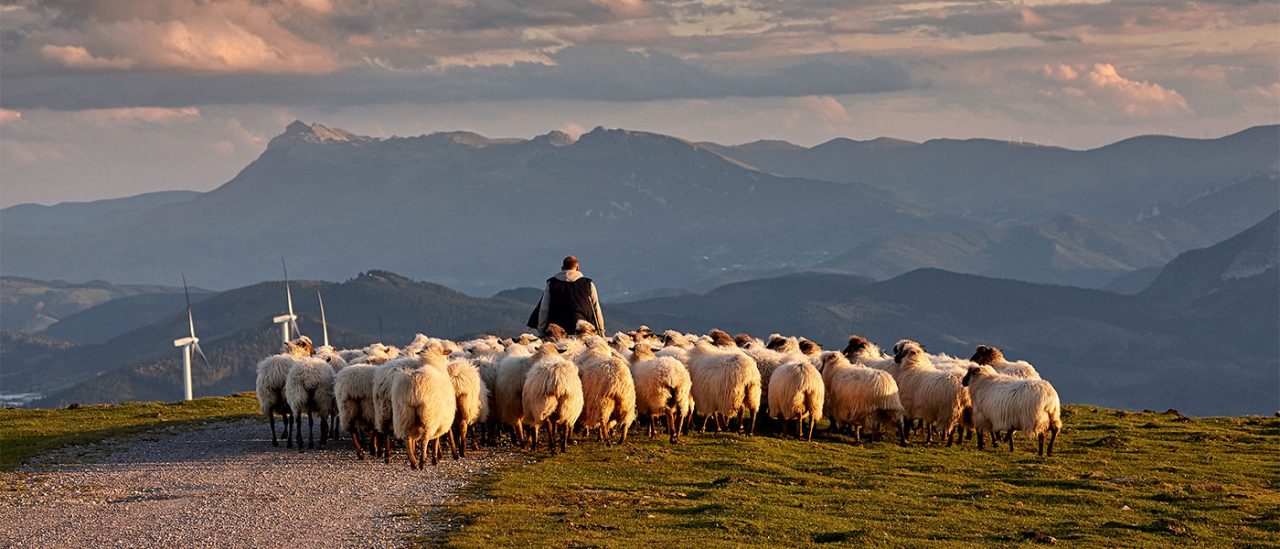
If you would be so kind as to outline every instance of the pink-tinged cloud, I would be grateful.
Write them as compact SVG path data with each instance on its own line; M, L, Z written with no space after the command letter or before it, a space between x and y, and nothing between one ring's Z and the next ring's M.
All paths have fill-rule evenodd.
M1048 97L1063 101L1080 110L1097 114L1104 117L1119 115L1131 118L1156 118L1186 114L1192 112L1184 97L1176 91L1151 82L1126 78L1110 63L1098 63L1085 67L1074 67L1066 65L1045 65L1039 72L1052 86L1043 93Z
M0 124L5 124L17 122L21 119L21 112L14 110L0 108Z
M81 46L65 46L46 44L40 48L40 53L45 59L58 63L67 68L88 69L127 69L136 65L136 61L126 57L97 57L89 53L87 49Z
M793 99L792 103L801 109L816 116L830 126L838 126L846 124L850 121L849 115L844 105L831 96L808 96Z
M104 126L119 123L133 123L137 122L152 123L160 123L184 119L192 119L201 117L200 109L193 107L173 108L151 107L129 107L131 108L91 109L77 112L76 116L87 122L96 126Z

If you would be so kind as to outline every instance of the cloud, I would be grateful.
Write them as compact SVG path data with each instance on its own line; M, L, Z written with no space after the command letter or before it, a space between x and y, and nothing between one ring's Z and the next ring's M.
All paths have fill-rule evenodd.
M575 46L558 50L545 62L518 62L508 66L455 66L436 70L393 72L367 67L322 75L209 75L198 77L160 73L129 74L105 72L33 77L8 80L0 104L7 108L39 107L64 110L142 106L176 107L207 104L348 105L561 99L613 101L640 101L737 97L788 97L874 93L906 90L915 85L906 69L894 61L866 56L834 60L828 58L804 59L777 68L729 71L710 68L659 50L632 51L624 48Z
M22 115L21 112L14 110L0 108L0 124L14 123L20 121Z
M850 120L849 115L844 105L831 96L810 96L793 99L792 102L801 109L815 115L829 126L836 127L847 124Z
M1040 70L1041 75L1051 86L1043 90L1046 97L1069 104L1075 109L1103 116L1119 115L1134 118L1164 117L1191 113L1185 98L1176 91L1151 82L1130 79L1122 76L1111 63L1096 63L1086 67L1073 67L1066 65L1046 65Z
M55 61L69 68L96 69L128 69L137 63L132 59L122 57L102 58L91 55L84 47L76 46L61 46L46 44L40 48L41 55L48 60Z
M124 108L98 109L81 110L76 113L77 118L98 126L120 123L159 123L188 118L199 118L201 114L199 109L195 107L167 108L162 107L128 107Z

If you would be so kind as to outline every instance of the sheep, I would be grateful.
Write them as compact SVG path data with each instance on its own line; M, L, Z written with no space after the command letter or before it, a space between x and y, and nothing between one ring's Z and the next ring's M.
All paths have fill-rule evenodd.
M740 348L746 349L753 347L763 347L764 343L757 338L755 338L746 333L739 333L734 336L735 344Z
M431 455L432 464L436 466L440 457L440 439L447 434L452 438L450 430L455 420L456 404L454 390L446 370L428 360L423 360L420 366L394 378L390 392L394 417L393 424L396 438L405 440L411 469L423 470L429 441L435 442ZM419 440L422 442L422 460L418 460L415 455Z
M559 356L554 344L545 344L533 356L534 360L527 373L521 395L524 412L523 420L532 426L533 431L529 446L530 450L536 450L540 428L543 422L547 422L549 433L549 446L554 454L557 435L560 443L560 452L565 453L570 431L584 408L583 390L576 366L571 362Z
M669 356L675 358L684 364L688 364L688 350L692 348L693 344L692 340L686 335L673 330L667 330L662 337L663 347L654 353L658 356Z
M692 393L697 409L705 415L701 430L705 430L706 421L715 415L717 433L725 427L724 420L736 413L738 417L738 432L742 433L744 429L744 415L751 415L751 427L747 434L754 435L755 417L760 408L761 386L760 374L753 359L734 346L730 337L731 348L718 347L701 340L690 350L687 364L692 382Z
M783 365L774 370L768 393L769 411L771 417L779 418L784 421L784 428L781 432L785 435L785 422L794 419L797 421L797 439L804 438L803 422L806 416L810 421L807 441L812 441L812 435L817 421L821 419L824 403L825 389L821 375L807 359L802 361Z
M524 446L525 441L523 419L524 415L522 393L526 375L536 359L538 353L556 352L553 344L548 351L545 346L539 348L537 353L530 351L525 345L513 344L503 355L499 355L496 379L494 390L496 405L497 420L510 426L513 444Z
M1045 456L1045 431L1050 434L1047 453L1051 457L1056 437L1061 428L1061 404L1055 389L1049 382L1039 379L1025 379L1001 374L989 365L979 365L970 368L961 383L972 393L974 422L978 433L978 449L983 450L983 430L991 433L994 446L997 432L1006 431L1010 452L1013 452L1013 431L1020 431L1038 436L1039 446L1038 455Z
M491 446L496 446L496 438L498 427L501 423L498 418L497 386L498 370L498 355L482 355L471 359L472 363L476 366L482 383L486 390L482 414L483 418L479 424L482 428L480 441Z
M365 362L366 356L363 350L359 349L346 349L342 350L338 350L337 353L342 359L350 365L359 362Z
M949 447L953 442L954 428L962 422L965 408L970 406L968 392L961 384L961 376L936 369L923 349L915 342L899 343L893 364L889 369L900 389L900 399L909 417L921 420L926 429L926 443L932 442L933 427L938 426Z
M469 425L486 421L489 409L489 392L483 381L478 368L471 360L458 358L448 362L447 373L453 388L456 402L456 411L453 428L457 434L458 454L464 458Z
M631 371L625 359L615 353L602 338L594 337L588 342L586 350L577 356L574 361L579 370L585 406L581 418L582 425L589 434L591 429L598 428L606 446L612 446L613 427L620 427L619 445L625 443L630 426L636 415L636 389Z
M650 420L648 434L651 439L656 435L655 418L665 415L671 444L677 444L683 423L692 411L691 381L688 369L673 357L657 357L646 343L641 343L635 347L630 363L635 384L637 412Z
M887 371L894 362L893 357L882 352L880 348L863 337L856 335L851 335L848 339L847 345L842 352L849 362L880 370Z
M1042 379L1032 364L1025 361L1018 361L1012 362L1007 360L1000 349L992 346L978 345L974 354L969 360L980 365L989 365L999 373L1015 377L1027 379Z
M316 348L315 353L315 357L322 359L330 365L335 377L344 369L349 365L332 346L324 345ZM330 421L329 429L331 434L336 438L339 428L339 420L337 407L335 405L334 414L327 419Z
M906 413L900 400L898 386L892 375L887 372L852 363L843 353L827 352L821 355L820 370L826 392L824 402L833 432L847 425L852 427L855 442L861 442L862 433L878 432L881 425L892 425L897 430L900 444L905 444L907 429L905 422Z
M391 437L394 430L394 411L391 395L392 386L396 380L405 376L408 372L421 366L421 361L416 357L398 357L386 361L376 367L373 382L374 424L375 437L373 447L374 455L381 455L386 463L390 463Z
M742 350L755 361L760 374L762 395L769 396L769 384L773 371L785 364L794 363L803 358L795 341L789 338L785 338L777 334L771 334L767 344L763 346L750 345ZM772 412L770 407L770 415L772 418Z
M316 416L321 417L321 429L320 448L324 448L328 437L328 419L335 411L333 384L333 371L328 362L316 357L300 357L286 376L285 395L294 416L296 437L299 453L304 450L301 431L301 417L304 412L308 415L309 437L308 446L314 448L315 442L313 429Z
M579 319L575 324L575 331L577 336L583 338L590 336L599 335L599 334L594 324L586 320Z
M401 356L400 350L395 347L385 345L381 343L375 343L363 349L363 362L368 364L379 365L384 364L390 360L397 358Z
M334 390L341 430L350 432L359 460L365 460L364 451L359 441L359 431L369 433L371 450L373 447L375 420L373 392L374 378L378 368L367 364L358 364L347 367L335 375Z
M275 414L281 415L284 421L286 446L292 449L292 411L289 406L284 392L288 374L298 359L310 355L308 340L304 340L305 336L285 344L280 354L272 355L259 362L257 366L256 392L261 412L268 417L271 428L273 446L279 446L275 424Z

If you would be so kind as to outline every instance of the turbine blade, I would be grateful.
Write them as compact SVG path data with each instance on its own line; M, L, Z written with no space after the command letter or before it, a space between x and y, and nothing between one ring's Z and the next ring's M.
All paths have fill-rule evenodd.
M203 352L198 343L194 343L193 348L207 366L211 366L211 365L205 354Z
M184 295L186 299L186 304L188 309L190 309L191 305L189 297L189 292L187 282L185 278L185 273L183 273L182 276L184 291Z
M317 295L319 302L320 310L322 319L323 337L323 345L327 347L329 344L329 340L327 328L327 320L323 300L321 293L317 289Z
M301 337L302 335L298 326L296 319L291 318L289 322L291 329L295 339Z
M286 286L288 305L288 312L292 317L294 314L294 312L291 295L291 290L289 285L286 280Z
M193 339L196 338L193 317L192 312L189 306L188 311L189 322L190 334Z

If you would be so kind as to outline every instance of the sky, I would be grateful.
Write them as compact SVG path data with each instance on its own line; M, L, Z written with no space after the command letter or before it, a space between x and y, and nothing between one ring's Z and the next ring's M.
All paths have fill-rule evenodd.
M1280 123L1280 3L1273 0L957 1L915 2L817 0L669 1L611 0L448 0L436 2L359 0L112 0L108 2L0 0L0 205L90 200L172 189L210 190L232 178L295 118L381 137L466 129L493 137L531 137L557 129L574 135L598 126L644 130L728 144L778 138L809 146L837 137L910 139L988 137L1084 149L1147 133L1216 138L1254 125Z

